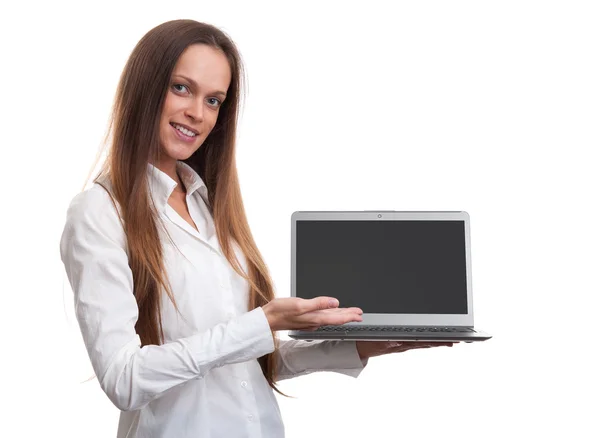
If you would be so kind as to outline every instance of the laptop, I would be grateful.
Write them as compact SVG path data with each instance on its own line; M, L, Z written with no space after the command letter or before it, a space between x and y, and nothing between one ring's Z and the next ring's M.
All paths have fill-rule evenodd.
M470 225L468 212L460 211L297 211L291 215L291 296L307 299L322 296L330 296L338 299L341 307L360 307L363 311L363 321L334 326L325 326L315 330L293 330L288 333L291 338L302 340L390 340L439 342L468 342L489 340L492 336L474 328L473 296L471 276Z

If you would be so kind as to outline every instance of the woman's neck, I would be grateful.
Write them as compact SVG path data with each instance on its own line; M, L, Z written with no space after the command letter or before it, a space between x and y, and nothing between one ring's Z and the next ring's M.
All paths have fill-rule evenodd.
M178 184L173 191L175 193L185 194L186 190L185 186L177 171L177 160L171 160L167 163L163 162L155 164L153 165L166 174Z

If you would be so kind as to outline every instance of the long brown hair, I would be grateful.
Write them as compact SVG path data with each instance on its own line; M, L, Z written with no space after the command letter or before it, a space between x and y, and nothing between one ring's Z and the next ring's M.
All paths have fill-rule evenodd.
M231 82L213 129L199 149L184 162L200 175L207 187L210 207L219 241L225 256L235 271L250 283L248 310L263 306L275 297L271 277L251 234L242 199L235 160L235 145L243 76L243 66L236 46L224 32L211 25L190 20L174 20L162 24L150 30L135 46L122 72L115 96L106 140L110 146L106 160L94 182L105 176L110 180L110 192L119 205L129 253L129 264L133 274L135 298L140 312L135 327L143 345L160 344L164 342L160 309L160 295L162 286L176 309L175 299L166 276L158 229L160 220L149 194L147 175L147 165L158 161L160 152L159 123L172 72L182 52L191 44L204 44L223 52L228 59L231 72ZM275 354L271 353L258 359L269 385L275 390L276 370ZM244 273L231 244L232 238L238 244L248 263L248 276Z

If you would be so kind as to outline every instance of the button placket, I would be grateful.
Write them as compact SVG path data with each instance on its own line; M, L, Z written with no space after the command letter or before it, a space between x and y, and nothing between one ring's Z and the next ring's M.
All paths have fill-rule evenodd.
M222 256L218 253L219 252L213 251L213 255L220 260L217 263L217 271L218 269L220 275L218 275L218 285L220 289L224 290L228 290L229 288L227 277L227 272L224 268L223 264L225 263L223 259L222 261Z
M236 312L235 299L233 293L231 281L229 274L229 265L225 258L216 253L215 254L220 260L215 264L217 276L217 286L222 293L222 297L224 301L225 311L225 317L229 320L236 316Z
M248 407L247 408L245 415L248 422L256 424L258 421L258 412L254 409L255 405L255 397L253 393L250 380L251 376L248 365L244 365L239 368L239 373L237 374L238 382L241 388L240 397L244 401L244 405Z

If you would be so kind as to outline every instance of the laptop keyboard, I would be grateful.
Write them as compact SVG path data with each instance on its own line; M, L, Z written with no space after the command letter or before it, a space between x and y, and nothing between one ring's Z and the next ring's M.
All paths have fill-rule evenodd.
M398 326L379 326L357 325L343 325L341 326L324 326L315 331L318 332L367 332L390 332L413 333L459 333L476 332L472 329L467 327L420 327Z

